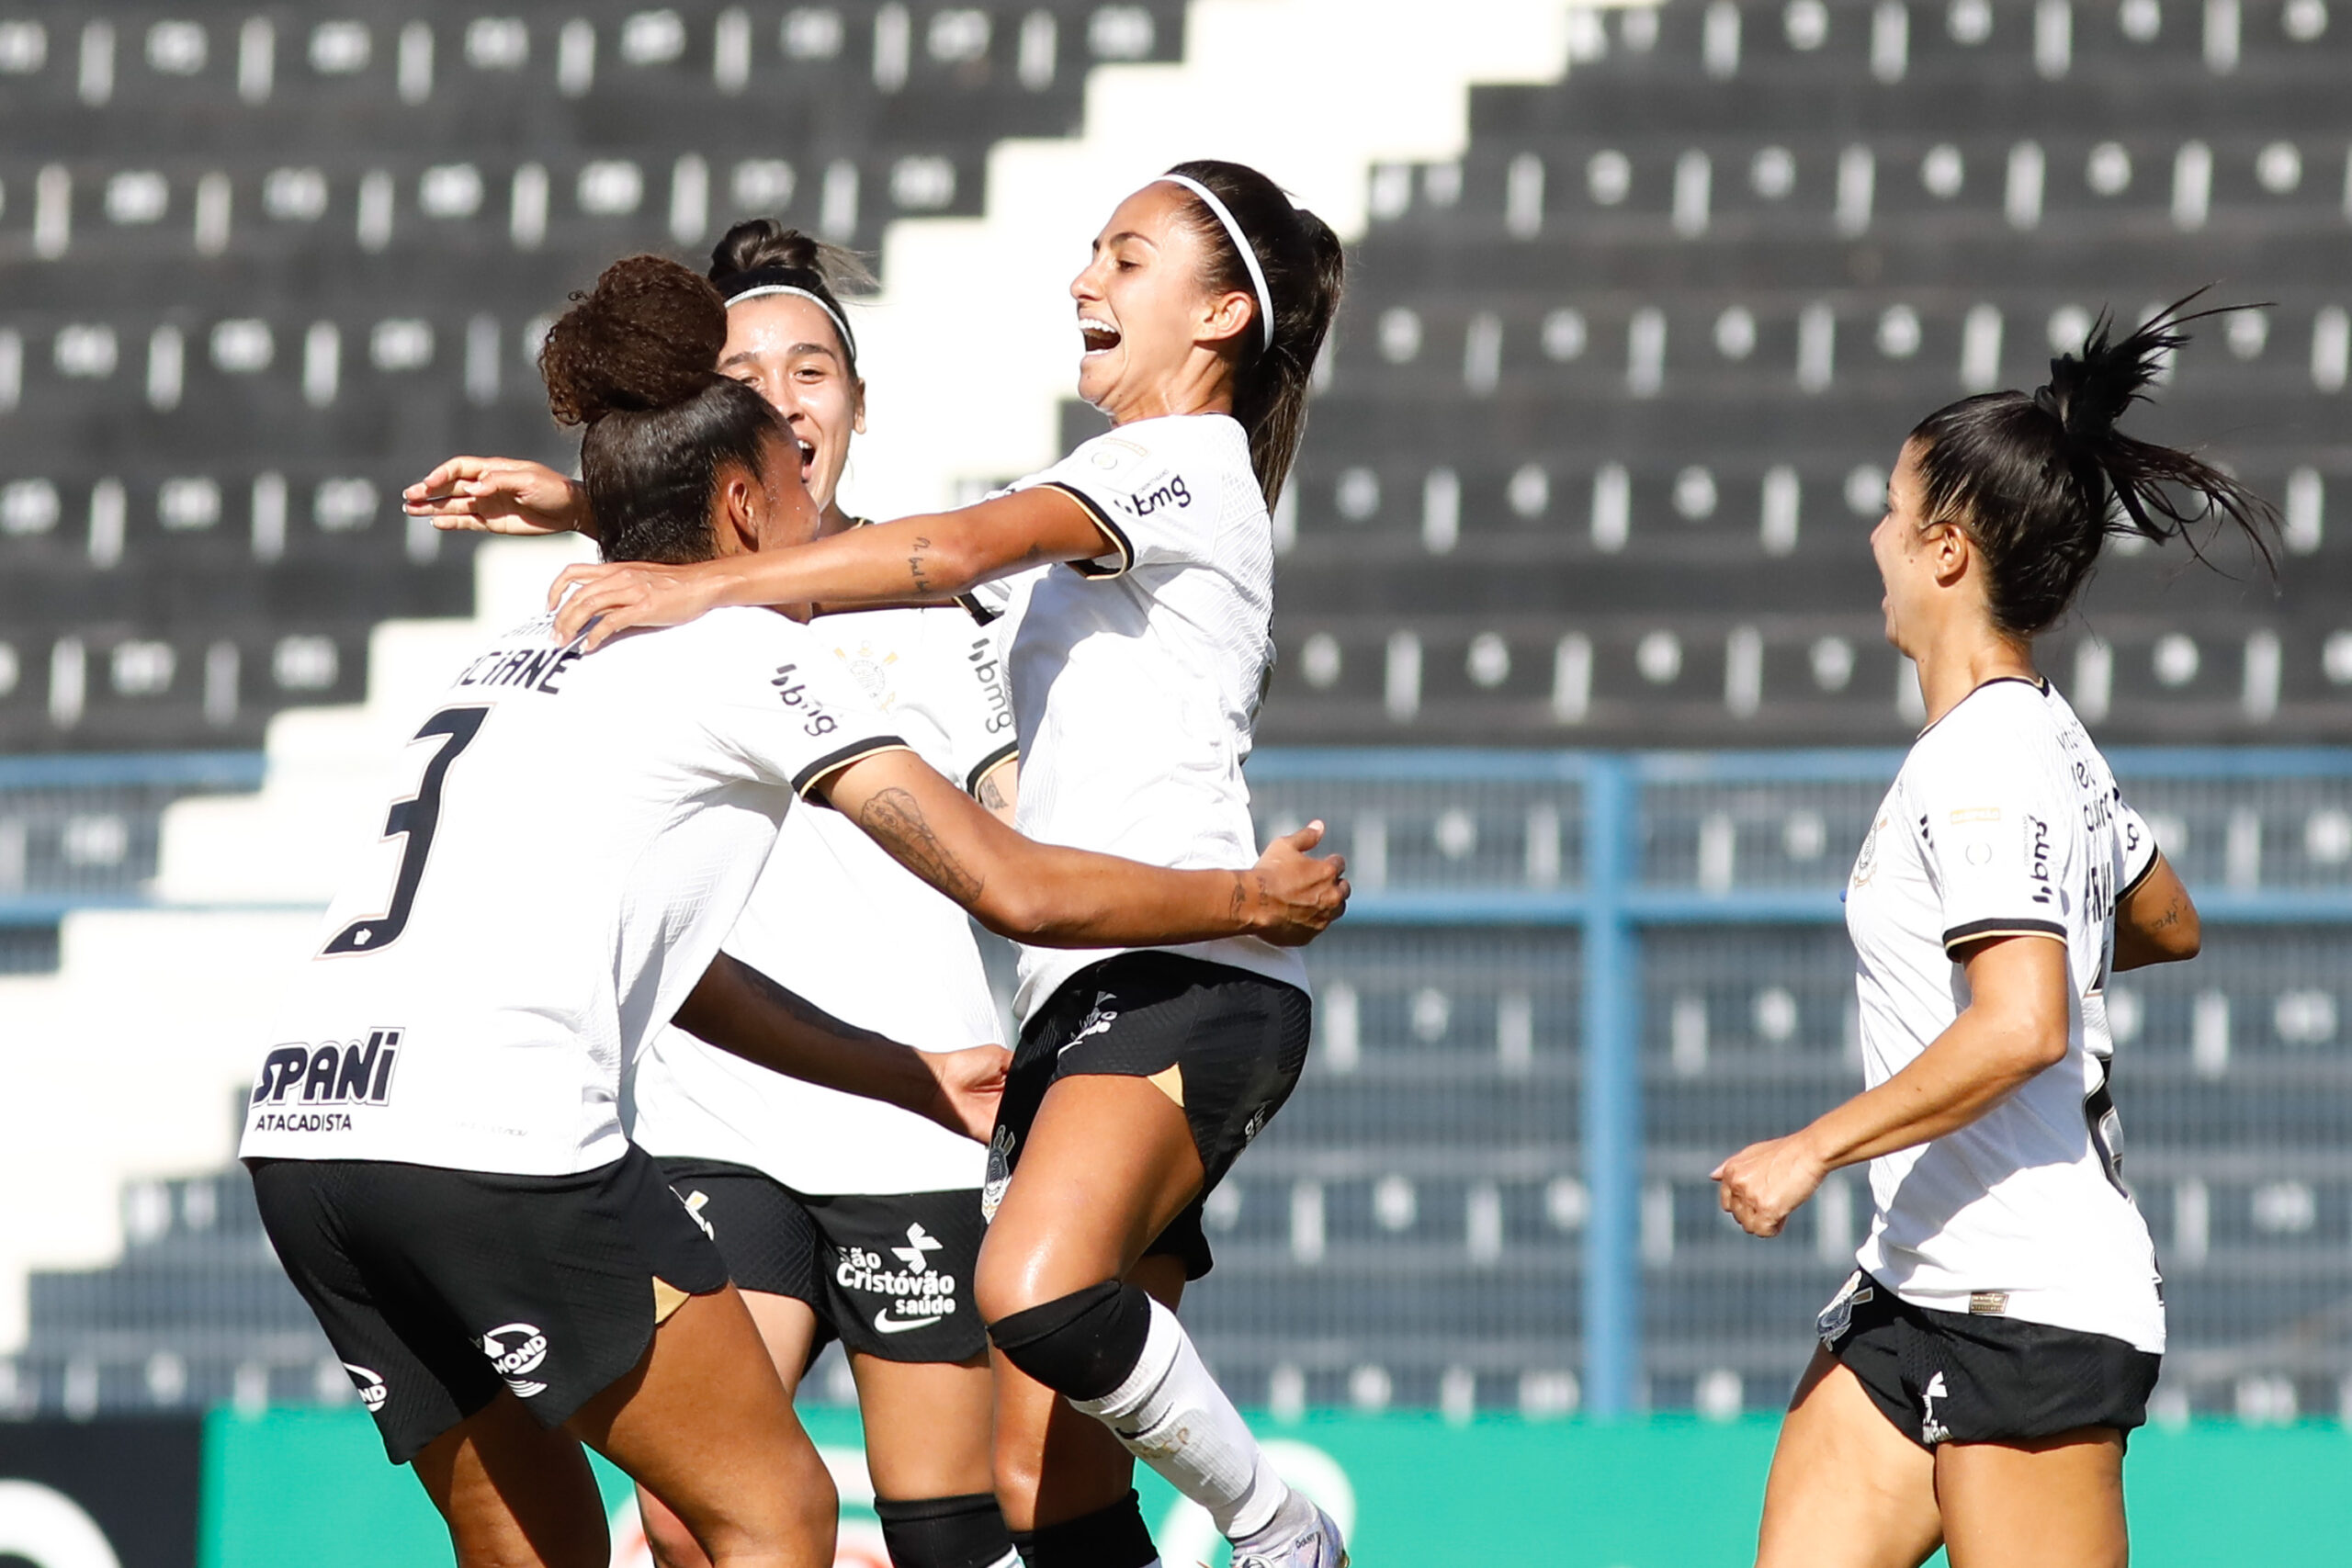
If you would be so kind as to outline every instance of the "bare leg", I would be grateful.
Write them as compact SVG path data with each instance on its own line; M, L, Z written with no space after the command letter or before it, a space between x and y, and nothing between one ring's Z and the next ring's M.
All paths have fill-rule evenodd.
M975 1296L989 1323L1109 1280L1128 1278L1148 1247L1201 1190L1204 1176L1185 1115L1161 1090L1143 1078L1075 1076L1057 1082L1046 1092L980 1254ZM1075 1410L996 1354L993 1360L997 1394L996 1477L1008 1527L1019 1530L1078 1518L1120 1501L1132 1483L1133 1457L1100 1422ZM1181 1292L1181 1263L1154 1258L1155 1274L1136 1280L1158 1295L1171 1264Z
M2045 1438L2013 1444L1945 1444L1937 1450L1935 1466L1952 1568L2125 1568L2128 1546L2121 1473L2123 1437L2113 1427L2087 1427Z
M585 1456L574 1438L539 1427L512 1393L502 1390L489 1405L424 1447L412 1467L448 1526L458 1568L605 1568L611 1555L603 1506Z
M1758 1568L1918 1568L1941 1540L1935 1459L1899 1432L1869 1397L1854 1375L1825 1350L1816 1349L1785 1418L1770 1472L1758 1553Z
M754 1323L788 1401L794 1398L818 1330L815 1314L806 1303L770 1292L741 1292L741 1298ZM708 1568L709 1560L682 1520L642 1484L636 1489L640 1517L650 1548L660 1568Z
M852 1356L870 1472L877 1497L910 1501L990 1492L991 1382L988 1357L980 1353L961 1363L900 1363L862 1354Z
M1134 1457L1102 1423L1071 1409L1056 1393L1024 1375L1000 1354L994 1354L995 1422L994 1460L995 1488L1009 1528L1021 1531L1079 1518L1121 1501L1133 1484ZM1143 1258L1125 1276L1173 1310L1181 1300L1185 1282L1182 1259L1158 1255Z
M656 1331L651 1348L635 1370L585 1404L567 1427L664 1501L688 1529L716 1568L829 1568L833 1559L837 1498L829 1475L797 1417L740 1293L731 1286L688 1300Z

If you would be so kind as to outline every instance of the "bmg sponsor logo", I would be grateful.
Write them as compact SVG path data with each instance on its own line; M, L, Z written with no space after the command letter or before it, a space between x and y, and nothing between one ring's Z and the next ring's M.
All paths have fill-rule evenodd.
M349 1130L352 1122L345 1107L387 1105L404 1031L399 1028L371 1029L364 1042L282 1044L265 1057L252 1097L254 1130L293 1132Z

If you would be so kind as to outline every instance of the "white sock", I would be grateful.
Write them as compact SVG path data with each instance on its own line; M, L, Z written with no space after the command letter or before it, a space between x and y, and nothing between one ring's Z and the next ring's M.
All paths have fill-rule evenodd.
M1243 1538L1266 1527L1290 1495L1229 1399L1212 1378L1176 1316L1155 1299L1147 1345L1136 1367L1121 1385L1101 1399L1069 1402L1074 1408L1102 1420L1130 1450L1188 1497L1204 1506L1227 1540Z

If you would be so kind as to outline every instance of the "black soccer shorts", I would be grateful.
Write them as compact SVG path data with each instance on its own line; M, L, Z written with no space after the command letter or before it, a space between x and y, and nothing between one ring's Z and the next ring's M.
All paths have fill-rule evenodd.
M1902 1300L1865 1273L1857 1270L1820 1316L1822 1345L1853 1372L1874 1404L1912 1441L1930 1450L1941 1443L2012 1442L2044 1438L2084 1427L2109 1427L2126 1434L2143 1424L2162 1359L2118 1338L2016 1319L1996 1313L1955 1313L1920 1307Z
M553 1429L640 1362L663 1312L656 1281L670 1287L669 1302L722 1290L729 1280L718 1250L663 1182L650 1157L633 1147L620 1160L583 1173L556 1177L503 1175L381 1161L268 1159L248 1161L262 1221L281 1262L317 1317L379 1427L390 1460L401 1464L507 1388L543 1427Z
M989 1152L988 1213L1001 1197L1047 1089L1063 1077L1134 1076L1159 1083L1184 1111L1205 1175L1203 1194L1146 1248L1146 1255L1181 1257L1189 1280L1206 1275L1215 1260L1202 1224L1203 1200L1225 1179L1234 1162L1286 1100L1302 1074L1311 1035L1312 1001L1301 988L1245 970L1172 953L1148 951L1120 953L1080 970L1060 987L1024 1029L1012 1063Z
M984 1228L978 1188L890 1195L811 1195L799 1192L749 1167L687 1156L661 1156L662 1172L690 1212L707 1226L740 1289L790 1297L810 1305L820 1326L810 1355L836 1337L847 1349L894 1362L962 1362L984 1352L988 1341L970 1292Z

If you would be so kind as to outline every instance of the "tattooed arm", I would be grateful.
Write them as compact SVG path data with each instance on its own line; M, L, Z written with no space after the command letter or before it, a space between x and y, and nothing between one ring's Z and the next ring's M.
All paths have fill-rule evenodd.
M2200 920L2190 896L2168 862L2159 853L2137 884L2119 899L2116 914L2113 969L2120 972L2156 964L2180 962L2196 957L2201 946Z
M1017 758L1009 758L983 775L975 792L975 798L993 817L1009 828L1013 826L1017 802L1019 763Z
M821 786L830 801L902 865L966 908L993 931L1035 945L1071 948L1168 945L1250 934L1289 946L1309 942L1343 911L1348 895L1343 859L1306 854L1323 836L1319 821L1274 842L1250 871L1176 871L1078 850L1035 843L1011 829L907 750L892 750L849 762Z
M781 1074L916 1111L978 1141L989 1137L1009 1055L1000 1045L934 1054L921 1052L837 1019L759 972L722 953L712 964L674 1018L678 1027L715 1046Z
M722 605L820 604L831 611L876 606L944 603L978 584L1045 562L1086 559L1110 553L1114 544L1080 502L1061 490L1042 486L950 512L852 529L802 546L732 556L684 565L625 562L571 566L558 576L548 593L559 641L569 642L594 622L585 646L592 649L623 628L680 624Z

